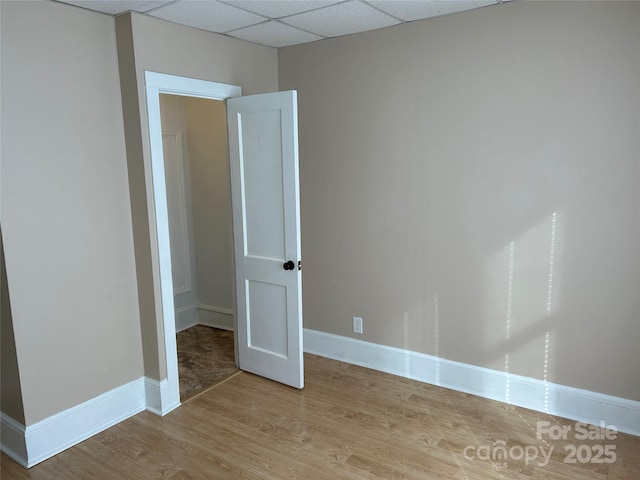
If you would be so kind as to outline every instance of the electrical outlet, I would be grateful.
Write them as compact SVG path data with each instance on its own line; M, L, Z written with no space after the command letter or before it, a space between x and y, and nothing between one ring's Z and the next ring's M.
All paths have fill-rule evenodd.
M363 332L363 321L362 317L353 317L353 332L355 333L362 334Z

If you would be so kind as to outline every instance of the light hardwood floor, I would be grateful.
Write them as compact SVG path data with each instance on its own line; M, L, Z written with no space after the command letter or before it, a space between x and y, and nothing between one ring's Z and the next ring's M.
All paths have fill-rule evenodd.
M624 480L640 480L640 438L619 433L616 440L576 441L572 430L567 440L550 441L547 435L539 440L536 435L537 421L545 421L574 428L575 422L311 355L305 355L305 390L299 391L243 372L190 400L163 418L143 412L28 470L24 470L2 454L2 479L276 479L367 479L384 478L403 479ZM616 460L612 463L564 463L572 444L589 446L582 449L582 458L599 449L593 445L615 445ZM502 462L478 459L483 447L492 451L503 443L511 454ZM515 458L525 451L539 451L554 448L549 463L541 466L542 457L529 461Z

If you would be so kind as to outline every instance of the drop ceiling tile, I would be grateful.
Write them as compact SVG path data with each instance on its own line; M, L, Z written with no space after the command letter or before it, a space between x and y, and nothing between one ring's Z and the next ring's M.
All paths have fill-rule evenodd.
M497 3L497 0L369 0L368 3L385 12L395 17L405 21L410 21L463 11Z
M322 37L306 32L272 20L256 25L251 26L227 33L230 36L260 44L275 47L281 47L305 43L322 39Z
M359 1L351 1L338 4L321 9L292 16L282 20L285 23L322 36L331 37L350 34L394 25L401 22Z
M112 15L116 15L123 12L132 11L143 13L151 9L156 8L170 2L166 0L61 0L65 3L81 7L95 11L105 13Z
M332 5L340 2L344 0L249 0L222 0L226 3L271 18L280 18Z
M176 3L171 4L153 11L148 14L152 16L184 25L214 32L221 33L256 24L265 21L265 18L228 5L217 1L184 0Z

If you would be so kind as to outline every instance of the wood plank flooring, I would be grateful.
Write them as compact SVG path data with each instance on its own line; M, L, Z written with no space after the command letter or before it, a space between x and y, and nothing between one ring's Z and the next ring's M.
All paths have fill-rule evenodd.
M305 389L300 391L243 372L186 402L178 409L164 417L143 412L28 470L23 469L3 454L1 462L2 479L233 479L390 479L526 480L640 480L640 438L619 433L615 440L576 441L572 432L567 440L537 439L536 428L538 420L575 428L575 422L311 355L305 355ZM614 445L616 460L612 463L564 463L571 445L589 445L581 450L583 459L597 449L596 445ZM491 458L490 452L506 447L507 458ZM528 461L519 454L536 449L538 458ZM540 451L548 452L553 447L548 463L544 464Z

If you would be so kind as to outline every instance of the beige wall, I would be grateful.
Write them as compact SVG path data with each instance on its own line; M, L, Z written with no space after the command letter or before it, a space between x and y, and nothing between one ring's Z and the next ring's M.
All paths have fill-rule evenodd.
M0 237L0 365L1 369L0 384L0 411L24 425L24 413L22 396L13 329L13 323L5 265L4 248Z
M24 418L26 426L141 376L166 377L157 307L159 302L148 211L148 139L143 73L145 69L240 85L245 95L275 90L299 89L305 327L349 336L351 315L364 316L365 339L502 370L509 353L509 371L639 401L640 273L640 200L639 196L640 112L639 4L519 2L279 51L133 14L116 18L118 58L113 18L56 3L1 1L2 120L2 227L16 351L9 363L19 367ZM14 405L6 412L20 418L19 392L13 391ZM3 329L3 353L8 343Z
M307 328L351 337L351 316L363 316L365 340L640 401L640 167L640 28L640 4L603 2L518 2L279 50L279 88L299 90L301 203L304 262L304 321Z
M2 391L18 399L10 412L28 425L145 375L158 379L165 377L163 341L156 308L159 303L149 219L154 213L148 210L148 138L143 73L145 69L242 85L245 94L277 90L277 50L250 44L136 15L113 18L53 2L2 2L2 227L15 340L15 364L19 366L24 418L20 418L20 391Z
M183 289L188 286L187 291L174 295L174 307L176 311L191 307L195 308L198 302L197 270L199 266L196 258L190 173L191 158L190 154L187 122L185 114L185 97L175 95L159 94L161 125L164 139L165 132L180 132L182 145L182 163L183 173L181 181L182 186L166 167L171 162L178 161L168 152L164 151L165 177L169 218L170 241L171 247L171 262L174 292L182 284ZM180 315L176 314L176 329L180 328ZM193 309L193 318L197 318L197 311ZM184 215L179 214L182 209ZM182 192L183 198L179 198ZM179 208L181 204L183 209Z
M232 227L230 182L226 117L226 107L225 102L186 97L185 101L191 171L191 180L197 265L198 295L198 302L205 305L235 310L232 288L233 281L232 258Z
M233 283L232 270L232 229L228 146L225 102L200 98L160 94L160 105L163 130L180 130L183 136L185 171L188 175L185 183L188 209L193 218L188 221L193 223L193 236L191 248L195 256L194 269L196 273L196 290L193 295L185 294L187 302L183 305L175 304L176 308L197 303L225 309L235 309L231 288Z
M150 171L149 141L144 82L144 70L152 71L242 86L243 95L276 91L278 86L277 50L135 14L126 14L116 18L116 28L118 40L118 50L121 60L121 79L129 171L129 182L131 192L134 236L136 247L137 270L144 354L145 374L151 378L166 379L166 366L164 362L164 342L160 312L159 279L155 238L148 233L155 230Z
M143 371L135 271L114 22L110 17L52 2L2 2L2 38L2 228L16 347L26 426L140 377Z

